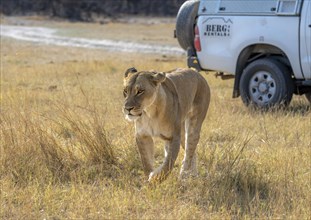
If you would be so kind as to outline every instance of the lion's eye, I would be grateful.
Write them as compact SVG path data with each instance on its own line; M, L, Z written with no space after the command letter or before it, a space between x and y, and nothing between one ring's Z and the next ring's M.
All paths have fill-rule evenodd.
M141 89L137 91L136 95L139 95L144 93L144 90Z

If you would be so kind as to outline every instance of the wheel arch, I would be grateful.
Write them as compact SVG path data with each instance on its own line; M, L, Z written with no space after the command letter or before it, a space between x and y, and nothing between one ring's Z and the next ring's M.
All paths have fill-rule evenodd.
M235 74L235 78L233 92L233 98L236 98L240 96L239 86L241 77L243 72L243 71L248 64L258 59L266 57L272 57L282 63L289 68L292 73L292 70L290 62L286 54L279 48L275 46L268 44L251 44L253 45L249 45L242 50L239 54L236 64Z

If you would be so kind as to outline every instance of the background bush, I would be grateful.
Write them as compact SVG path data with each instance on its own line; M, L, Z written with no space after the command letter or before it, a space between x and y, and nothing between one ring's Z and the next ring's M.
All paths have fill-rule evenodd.
M6 15L24 15L35 14L48 15L54 17L68 18L68 19L84 21L92 21L94 17L103 16L115 17L123 14L138 15L136 14L142 15L175 16L177 13L180 6L186 0L1 0L1 7L0 12Z

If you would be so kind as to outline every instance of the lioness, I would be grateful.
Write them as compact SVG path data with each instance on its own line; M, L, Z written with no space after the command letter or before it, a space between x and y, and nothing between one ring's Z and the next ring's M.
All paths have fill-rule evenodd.
M206 81L198 72L191 69L178 69L166 73L150 71L143 71L139 72L134 68L130 68L125 72L124 81L124 101L123 112L127 120L135 122L136 140L140 154L145 174L149 176L149 181L154 181L163 180L169 173L172 169L182 143L185 153L180 173L181 177L190 174L196 175L197 171L196 164L196 147L199 140L201 127L207 112L210 100L210 90ZM165 158L163 164L155 170L153 166L154 160L154 148L153 137L158 137L165 141Z

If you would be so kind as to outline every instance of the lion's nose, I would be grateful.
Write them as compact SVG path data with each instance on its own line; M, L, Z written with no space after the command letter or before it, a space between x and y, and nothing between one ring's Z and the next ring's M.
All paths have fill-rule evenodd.
M125 106L124 109L126 114L129 114L131 111L132 109L133 111L134 107L129 107Z

